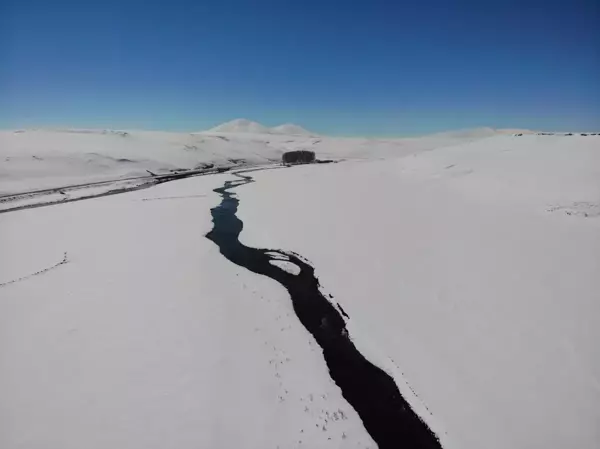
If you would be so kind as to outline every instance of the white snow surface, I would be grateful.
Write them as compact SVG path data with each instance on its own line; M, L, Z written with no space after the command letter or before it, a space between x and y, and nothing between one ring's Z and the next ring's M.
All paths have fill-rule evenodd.
M121 131L97 129L29 130L0 131L0 195L86 183L143 176L148 176L147 169L154 173L163 174L173 170L192 169L207 164L226 166L241 164L256 165L280 161L285 151L305 149L315 151L319 159L331 159L396 157L411 153L488 137L497 134L495 130L466 132L418 138L395 139L347 138L317 137L295 125L288 124L271 129L247 120L237 120L202 133L179 133L152 131Z
M189 179L125 194L0 215L0 419L0 448L5 449L104 449L111 447L124 449L271 448L374 448L356 413L343 398L339 389L330 379L319 347L295 317L288 294L279 284L232 265L204 235L212 228L210 209L221 200L211 191L232 176L217 175Z
M78 131L3 132L0 150L19 163L0 165L2 188L30 187L42 179L60 182L121 173L124 158L135 160L136 167L196 164L205 152L225 160L236 150L247 158L250 150L281 152L285 148L320 147L324 158L342 154L351 161L251 172L256 182L238 188L239 216L244 222L241 240L250 246L297 252L314 266L323 288L349 315L349 334L366 357L393 375L403 395L440 437L445 449L597 448L600 437L600 324L600 136L439 136L399 140L304 138L270 135L199 135L139 132ZM221 201L212 190L234 176L227 174L192 178L120 195L0 214L0 447L4 449L205 448L375 448L358 417L330 379L319 348L295 317L287 292L277 283L231 264L204 235L212 228L210 210ZM208 139L194 151L180 148L195 139ZM103 155L100 160L84 163L89 151ZM274 263L291 268L285 256Z
M277 260L272 260L269 262L273 265L277 266L287 272L291 274L296 275L300 274L300 268L296 265L288 261L283 260L279 259L275 259Z
M361 352L392 374L417 411L438 433L445 448L479 449L597 447L600 440L600 295L600 137L505 136L383 161L351 162L253 173L256 181L237 190L241 202L237 213L244 223L241 239L246 245L295 251L311 261L325 291L332 294L350 316L349 331Z

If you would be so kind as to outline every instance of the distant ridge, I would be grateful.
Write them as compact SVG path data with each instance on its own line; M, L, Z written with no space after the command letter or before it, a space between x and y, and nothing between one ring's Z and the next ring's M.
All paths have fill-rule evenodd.
M436 133L423 136L421 137L450 138L464 139L473 138L478 139L500 135L521 134L535 134L535 131L524 129L500 129L485 127L477 128L455 130Z

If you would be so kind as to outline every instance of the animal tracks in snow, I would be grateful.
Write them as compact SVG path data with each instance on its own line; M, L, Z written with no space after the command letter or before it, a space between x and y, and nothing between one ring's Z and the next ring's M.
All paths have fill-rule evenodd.
M584 218L595 218L600 217L600 204L598 203L583 201L578 202L574 202L568 205L560 205L552 206L546 210L549 212L564 212L566 215L579 217Z
M67 252L65 252L62 260L55 264L39 271L8 281L0 284L0 288L8 285L26 280L32 277L40 275L48 272L64 264L68 263L68 259Z

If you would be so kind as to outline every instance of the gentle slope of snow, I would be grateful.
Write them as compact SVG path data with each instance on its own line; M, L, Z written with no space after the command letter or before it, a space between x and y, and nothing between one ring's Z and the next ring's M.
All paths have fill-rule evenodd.
M151 131L69 130L42 130L0 131L0 195L91 182L149 175L147 171L163 174L173 170L192 169L208 163L224 166L242 163L255 165L280 161L284 151L307 149L315 151L320 158L373 158L395 156L451 144L465 139L447 138L394 139L390 140L313 137L296 129L285 128L280 131L296 131L299 135L232 132L178 133Z
M283 125L270 133L265 133L261 126L248 121L225 124L209 132L197 133L178 133L147 131L75 130L36 130L0 131L0 195L83 183L149 175L146 170L161 174L174 170L191 169L207 164L224 166L242 163L255 165L280 161L283 152L293 150L313 150L320 159L358 158L363 159L394 157L488 137L489 133L464 133L457 135L439 135L401 139L337 138L311 136L308 132L294 125ZM245 132L254 128L261 132Z
M0 221L0 448L104 449L111 447L128 449L269 448L317 448L374 447L354 410L345 402L337 386L331 382L319 347L297 320L286 291L277 284L232 265L219 252L217 247L203 236L212 228L210 210L220 200L211 190L224 182L225 176L195 178L123 195L5 214ZM67 253L67 263L57 266Z
M312 262L324 288L333 295L351 317L349 329L359 348L376 359L418 396L417 407L441 435L445 447L468 449L490 448L573 447L594 449L600 439L600 354L598 350L600 305L600 137L506 136L384 161L358 162L254 173L256 182L239 189L239 217L245 222L241 238L246 245L280 248L300 253Z

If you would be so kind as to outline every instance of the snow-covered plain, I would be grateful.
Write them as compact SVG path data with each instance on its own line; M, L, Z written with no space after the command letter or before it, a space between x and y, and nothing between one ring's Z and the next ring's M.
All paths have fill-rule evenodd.
M0 215L0 437L2 449L29 448L93 449L206 448L316 448L375 447L357 416L330 379L319 348L297 320L286 292L281 286L230 264L204 235L211 229L210 209L220 201L211 191L227 178L217 175L186 180L126 194Z
M402 394L440 437L445 448L597 448L600 417L600 330L600 136L515 136L490 129L412 139L385 140L328 138L246 133L197 134L29 131L3 134L1 151L38 156L14 165L1 164L0 190L39 188L43 184L116 175L125 163L116 162L105 170L70 163L91 151L114 159L135 159L141 173L151 162L157 170L219 159L224 164L238 158L264 163L265 147L278 156L285 150L311 146L320 158L353 158L345 162L251 172L256 182L238 188L239 216L245 224L240 238L246 245L297 252L312 263L323 287L349 314L348 330L359 350L395 377ZM110 197L0 214L0 448L233 448L375 448L358 417L329 378L320 350L295 317L285 289L228 262L204 235L211 229L210 209L220 202L212 189L235 177L225 174L187 179ZM187 160L181 146L186 139L208 139ZM40 162L40 172L32 172L29 165ZM60 171L51 163L58 154Z

